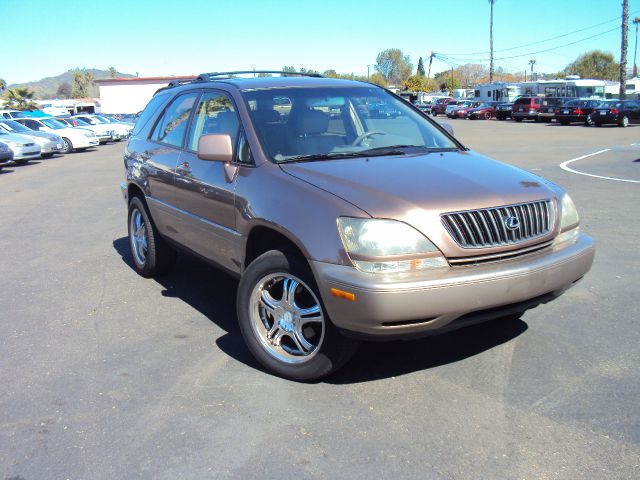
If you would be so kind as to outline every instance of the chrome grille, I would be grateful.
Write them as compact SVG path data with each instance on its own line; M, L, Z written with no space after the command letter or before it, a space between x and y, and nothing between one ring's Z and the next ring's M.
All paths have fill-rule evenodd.
M460 212L446 213L441 216L443 224L458 245L464 248L484 248L516 244L544 236L550 232L554 224L554 211L549 200ZM519 224L518 228L510 229L507 225L508 219Z

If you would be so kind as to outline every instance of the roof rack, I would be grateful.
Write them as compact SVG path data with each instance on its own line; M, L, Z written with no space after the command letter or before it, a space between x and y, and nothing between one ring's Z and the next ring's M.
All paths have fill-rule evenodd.
M323 78L323 76L317 73L297 72L293 72L269 70L247 70L245 71L238 71L220 72L204 73L199 75L196 80L201 82L214 80L214 77L223 77L229 78L234 75L245 74L279 74L287 76L305 76L310 77Z
M166 88L171 88L190 83L194 81L192 77L191 79L179 79L173 80L169 82Z

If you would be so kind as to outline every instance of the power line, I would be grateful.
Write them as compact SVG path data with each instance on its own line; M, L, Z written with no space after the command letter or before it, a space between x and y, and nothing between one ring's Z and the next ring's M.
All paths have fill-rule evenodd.
M549 52L589 40L595 38L596 38L620 29L617 27L582 39L581 39L565 44L537 51L516 55L494 58L494 60L506 60L514 58L519 58L532 55ZM442 54L436 54L436 58L443 60L444 57L452 61L488 61L490 58L458 58L452 57Z
M525 47L548 42L554 40L592 29L599 26L614 22L620 21L620 17L615 17L615 18L593 25L574 31L546 39L504 49L494 49L494 52L503 52L510 51ZM480 51L482 52L458 53L460 54L450 53L442 53L441 55L461 56L472 55L478 55L490 53L490 51ZM629 12L629 16L634 14L640 12L640 10L635 10L637 11Z

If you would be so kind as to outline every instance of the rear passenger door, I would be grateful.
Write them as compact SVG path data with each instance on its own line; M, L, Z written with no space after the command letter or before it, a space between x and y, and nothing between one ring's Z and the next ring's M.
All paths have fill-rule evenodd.
M176 207L175 182L175 169L181 154L189 122L190 116L199 95L198 91L190 91L176 96L159 117L156 122L144 147L141 156L143 176L147 184L147 202L151 210L152 215L162 233L181 242L179 232L179 217Z
M640 101L627 101L624 108L627 115L630 123L640 123Z
M233 101L225 92L214 90L205 90L199 99L187 135L184 150L175 169L176 205L182 216L183 243L191 250L231 270L238 270L232 259L239 258L236 251L239 243L239 237L236 231L234 198L235 178L225 172L225 164L218 161L200 160L197 155L199 137L208 134L229 134L235 151L240 133L240 121Z

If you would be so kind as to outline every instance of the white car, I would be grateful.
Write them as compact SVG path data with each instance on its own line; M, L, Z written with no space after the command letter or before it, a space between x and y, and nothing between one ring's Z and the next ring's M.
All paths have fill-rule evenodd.
M33 117L31 118L18 118L13 120L24 125L28 128L35 131L42 131L55 133L61 136L63 141L62 153L69 153L73 151L83 150L87 148L99 145L99 139L93 131L81 128L71 128L51 117Z
M13 120L5 119L0 118L0 128L6 131L7 133L23 135L30 138L41 147L41 154L43 158L51 157L56 153L61 153L63 148L63 139L57 134L48 132L34 131Z
M13 152L13 161L17 164L23 164L32 159L36 159L41 157L41 147L30 138L19 134L11 134L0 128L0 141L8 146Z
M16 110L0 110L0 118L11 119L25 117L27 116L22 111Z
M123 123L102 115L92 114L77 114L71 118L79 118L92 125L103 124L114 130L115 134L115 140L121 140L128 137L133 129L132 125Z
M79 118L63 117L58 117L55 119L72 128L83 128L91 130L96 134L101 145L105 144L109 141L113 141L116 137L114 130L107 125L101 124L92 125Z

